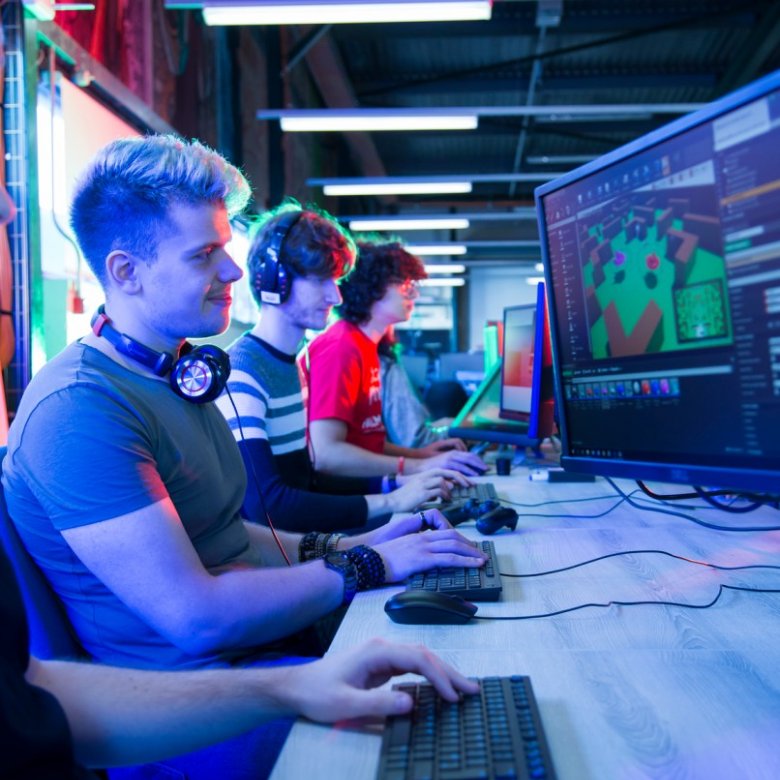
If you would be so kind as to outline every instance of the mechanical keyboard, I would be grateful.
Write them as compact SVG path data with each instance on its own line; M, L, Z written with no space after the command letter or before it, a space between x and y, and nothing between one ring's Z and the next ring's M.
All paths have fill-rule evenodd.
M434 569L414 575L406 581L407 590L437 591L444 594L458 596L469 601L498 601L502 588L494 543L488 540L476 543L489 557L482 568L450 567Z
M555 774L530 679L526 676L480 678L480 692L455 703L447 702L439 697L432 685L425 683L398 684L392 687L410 694L415 702L409 714L388 718L383 735L377 780L555 780Z
M452 502L474 498L480 503L487 500L497 500L498 498L496 489L494 484L489 482L477 483L468 486L454 485L452 492Z

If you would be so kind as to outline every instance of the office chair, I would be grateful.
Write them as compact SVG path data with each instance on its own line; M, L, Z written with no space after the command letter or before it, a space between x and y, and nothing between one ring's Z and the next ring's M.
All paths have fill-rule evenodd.
M29 627L31 654L42 659L84 658L86 654L78 641L67 617L64 607L51 588L47 580L26 549L8 513L2 486L0 482L0 545L12 564L25 605ZM7 451L5 447L0 447L0 476L2 472L2 464Z

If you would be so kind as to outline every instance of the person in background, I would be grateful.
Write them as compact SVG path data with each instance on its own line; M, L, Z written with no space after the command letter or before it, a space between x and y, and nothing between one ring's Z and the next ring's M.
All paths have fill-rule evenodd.
M103 768L164 759L234 737L270 719L298 715L324 722L402 714L411 709L411 700L405 693L376 689L394 675L410 672L424 675L444 698L453 702L463 693L474 693L477 686L425 649L373 640L351 650L296 668L210 670L190 672L154 672L67 661L44 661L29 656L24 606L7 559L0 551L0 668L4 677L0 692L0 751L4 780L85 780L96 777L84 767Z
M243 274L225 249L231 238L230 217L242 211L250 195L244 175L212 149L174 136L150 136L114 140L96 155L76 185L70 221L86 260L105 291L105 303L93 317L92 330L43 367L26 388L11 426L2 477L8 511L26 547L62 602L84 651L98 662L137 668L181 669L292 662L294 653L311 655L310 646L274 645L349 602L357 590L403 580L414 572L445 565L482 566L485 558L436 512L399 517L371 533L346 539L328 534L293 535L243 521L240 511L247 485L243 461L228 426L213 402L229 377L228 356L213 346L192 347L185 337L208 338L228 327L232 286ZM290 726L277 720L232 743L210 748L209 760L191 754L139 772L145 779L180 770L189 779L265 777Z
M390 326L409 319L418 295L417 284L426 274L422 262L396 241L386 242L358 242L358 257L354 270L339 284L343 301L337 309L339 320L314 339L303 362L309 398L309 432L316 468L330 473L372 476L390 471L403 475L420 473L432 468L449 468L470 476L484 473L486 466L478 456L466 451L463 442L457 439L444 439L420 448L401 447L388 442L382 418L381 378L378 345Z
M420 397L403 365L399 345L395 338L393 327L391 325L378 344L378 351L380 362L382 394L382 417L388 441L392 444L419 449L447 437L447 429L453 418L442 418L434 421L428 408Z
M226 389L216 402L233 431L249 475L244 511L247 517L265 524L267 513L276 527L292 531L350 531L387 522L391 513L411 510L425 502L450 495L450 482L468 483L460 473L438 468L416 476L397 478L399 487L390 493L387 477L355 478L335 476L313 470L307 445L305 411L296 357L307 329L323 330L333 306L341 302L338 283L354 265L355 243L333 218L312 207L303 209L292 199L259 218L250 248L247 263L250 289L259 309L258 323L228 348L232 371Z

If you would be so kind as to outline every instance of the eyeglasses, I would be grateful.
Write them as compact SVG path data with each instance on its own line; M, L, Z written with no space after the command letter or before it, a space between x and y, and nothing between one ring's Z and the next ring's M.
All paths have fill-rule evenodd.
M396 286L400 293L405 297L416 297L419 293L419 281L414 279L408 279L401 282L396 283Z

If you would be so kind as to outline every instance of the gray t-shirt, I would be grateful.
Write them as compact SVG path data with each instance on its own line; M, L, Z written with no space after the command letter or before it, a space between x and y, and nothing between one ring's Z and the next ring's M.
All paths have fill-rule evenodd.
M126 515L169 496L203 565L210 570L228 567L248 551L248 535L239 514L247 483L242 460L226 421L212 403L197 405L178 397L165 382L129 371L97 350L76 341L38 372L25 392L9 433L8 454L3 466L3 481L8 509L25 544L63 601L83 647L98 660L118 665L155 668L179 668L203 666L233 660L228 654L194 658L170 643L114 595L72 552L59 531Z

